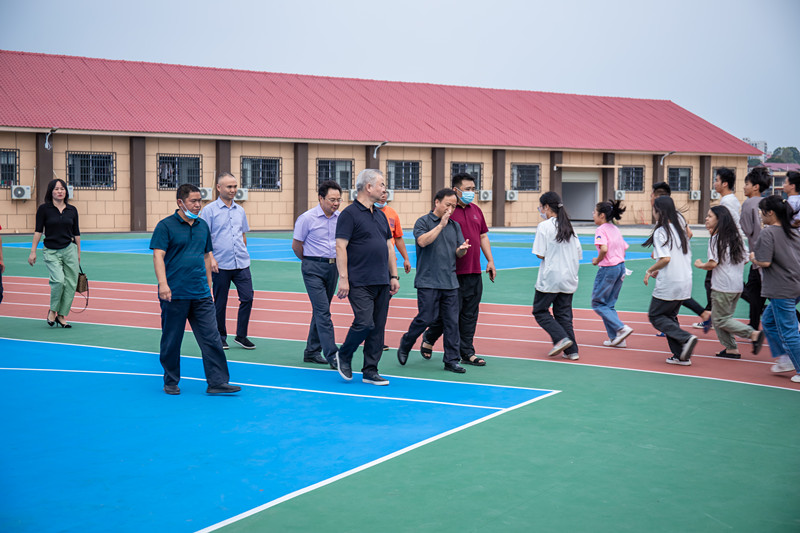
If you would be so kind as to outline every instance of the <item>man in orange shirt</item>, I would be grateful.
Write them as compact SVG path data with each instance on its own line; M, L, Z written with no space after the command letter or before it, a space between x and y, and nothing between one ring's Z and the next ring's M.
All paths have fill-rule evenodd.
M410 262L406 247L403 238L403 233L399 217L396 211L387 205L388 201L388 193L385 189L379 201L374 203L374 207L382 211L385 215L388 221L395 244L396 249L398 250L403 258L403 266L406 274L410 273L411 267ZM383 345L384 352L389 349L388 345Z

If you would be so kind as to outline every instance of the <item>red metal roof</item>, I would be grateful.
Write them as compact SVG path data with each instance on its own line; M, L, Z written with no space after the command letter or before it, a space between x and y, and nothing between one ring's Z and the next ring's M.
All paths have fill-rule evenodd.
M384 141L430 145L463 145L530 148L757 155L761 152L670 101L593 96L258 72L5 51L0 51L0 126L145 133L161 133L285 139L372 142Z

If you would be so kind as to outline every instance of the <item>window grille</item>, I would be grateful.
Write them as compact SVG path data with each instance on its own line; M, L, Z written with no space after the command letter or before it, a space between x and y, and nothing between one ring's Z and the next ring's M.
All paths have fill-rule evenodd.
M157 154L158 168L158 190L164 190L177 189L179 185L186 184L190 184L201 187L202 163L202 156L196 155Z
M691 167L670 167L668 170L668 184L673 192L690 191L691 189Z
M482 167L482 163L457 163L455 162L451 164L451 178L457 174L462 173L468 173L474 178L476 190L481 190Z
M280 190L281 186L281 158L269 158L241 157L241 187L253 190Z
M115 173L116 153L80 152L67 152L67 183L75 189L116 189Z
M387 179L388 183L387 188L391 190L420 190L420 161L387 161Z
M627 166L619 168L618 185L618 190L640 192L644 190L644 167L640 166Z
M354 188L352 184L353 172L353 160L345 160L317 159L317 165L318 185L327 180L332 180L337 182L343 190L348 190Z
M511 189L521 191L536 191L540 190L540 170L541 166L537 164L511 164Z
M19 150L15 149L2 149L0 152L0 188L9 188L19 184Z

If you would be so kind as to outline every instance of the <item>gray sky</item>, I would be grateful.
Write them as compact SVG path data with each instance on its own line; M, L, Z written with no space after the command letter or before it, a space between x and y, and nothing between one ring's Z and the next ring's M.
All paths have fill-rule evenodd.
M5 0L1 49L279 72L670 100L738 137L767 141L771 150L779 146L800 146L800 0L565 0L539 1L407 0L395 2L335 1L139 0L128 3L103 1Z

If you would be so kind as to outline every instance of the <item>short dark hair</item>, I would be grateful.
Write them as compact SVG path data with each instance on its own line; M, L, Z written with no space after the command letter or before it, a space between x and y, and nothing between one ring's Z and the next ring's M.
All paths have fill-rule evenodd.
M325 180L319 185L318 190L318 194L320 198L325 198L330 189L335 189L341 193L342 191L341 187L336 181L332 180Z
M434 202L439 201L441 202L444 198L450 196L454 196L456 195L455 191L451 188L446 188L439 190L434 197Z
M188 198L190 194L195 192L200 193L200 189L192 184L186 183L180 185L177 189L176 194L176 198L182 201Z
M728 188L733 191L735 184L735 173L731 169L724 167L716 169L716 176L719 176L721 183L727 184Z
M475 182L476 178L469 173L461 172L463 173L458 173L452 176L451 183L452 187L460 188L464 180L469 180Z
M759 166L752 169L745 178L745 182L749 182L754 186L758 187L760 193L762 193L770 187L772 180L772 178L767 167Z
M786 175L786 179L790 184L794 185L797 192L800 192L800 172L794 171L788 171Z
M653 184L652 188L652 192L655 197L666 196L671 196L671 188L668 183L664 182L658 182Z
M223 171L216 177L215 184L219 184L219 183L222 178L229 177L236 179L234 175L232 173L225 171Z

